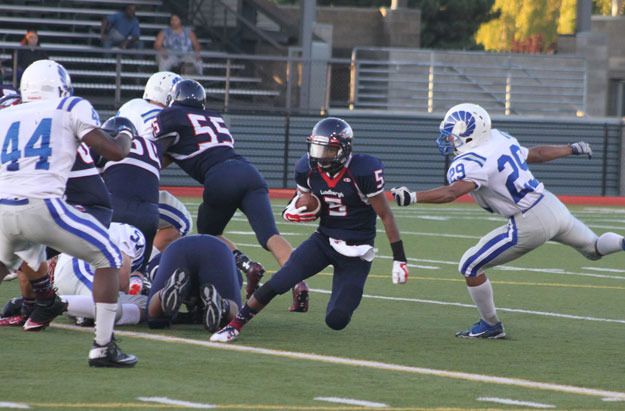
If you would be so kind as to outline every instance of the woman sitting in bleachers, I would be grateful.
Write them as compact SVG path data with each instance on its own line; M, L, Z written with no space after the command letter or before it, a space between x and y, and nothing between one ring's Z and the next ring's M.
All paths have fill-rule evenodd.
M201 47L194 32L191 28L183 26L180 17L173 13L170 18L170 25L165 29L160 31L156 38L154 45L154 49L160 52L157 58L159 66L159 71L172 71L181 74L202 74L202 62L200 54Z

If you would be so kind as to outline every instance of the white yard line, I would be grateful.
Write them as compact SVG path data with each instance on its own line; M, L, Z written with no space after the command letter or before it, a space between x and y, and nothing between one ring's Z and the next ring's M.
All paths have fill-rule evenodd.
M357 367L418 375L424 375L473 382L502 385L571 394L582 395L605 398L616 398L625 400L625 392L621 392L529 380L525 379L502 377L471 373L401 365L397 364L325 355L309 353L279 350L234 344L214 343L204 340L199 340L148 333L116 330L116 335L132 338L139 338L154 341L189 345L235 352L242 353L249 353L284 358ZM88 333L92 333L93 329L70 325L52 323L51 327Z
M534 402L526 401L522 401L502 398L492 397L478 397L476 401L489 402L508 405L515 405L525 407L545 409L556 408L554 405Z
M383 403L374 402L362 400L334 397L315 397L314 400L319 401L323 401L333 403L352 405L359 406L375 408L384 408L389 406Z
M497 311L504 312L518 313L557 318L598 322L605 322L610 323L625 324L625 320L619 319L612 319L588 316L583 316L550 312L521 309L500 307L497 307ZM465 308L469 308L475 310L475 305L471 304L434 300L419 299L415 298L381 296L377 295L363 294L363 298L391 301L398 301L447 306L451 306ZM310 291L322 294L331 294L330 290L319 289L311 288Z
M29 409L31 408L28 404L9 402L0 402L0 408L20 409Z
M188 408L201 409L213 409L218 406L211 404L195 403L186 401L178 400L171 399L167 397L137 397L137 400L144 402L150 402L169 405L179 406Z

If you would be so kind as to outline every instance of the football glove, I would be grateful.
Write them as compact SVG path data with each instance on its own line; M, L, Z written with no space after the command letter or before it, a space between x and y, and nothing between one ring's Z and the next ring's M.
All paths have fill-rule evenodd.
M408 269L407 262L394 260L393 262L392 275L392 280L393 284L405 284L408 279L409 270Z
M298 208L295 205L300 196L296 194L291 200L285 209L283 210L282 215L283 219L290 222L300 223L303 222L312 222L318 218L318 210L315 210L315 212L310 212L306 211L306 206L302 206Z
M407 187L404 186L400 187L395 187L391 189L391 192L396 201L399 206L407 206L411 204L417 203L416 192L411 192Z
M572 154L575 155L587 155L590 160L592 157L592 150L590 144L587 143L583 141L579 141L581 142L577 142L570 144L570 146L572 150Z

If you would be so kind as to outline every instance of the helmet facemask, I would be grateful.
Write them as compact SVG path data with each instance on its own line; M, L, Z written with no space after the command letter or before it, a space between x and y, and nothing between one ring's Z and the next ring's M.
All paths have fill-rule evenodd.
M344 166L351 151L343 146L337 138L330 138L323 136L311 136L307 139L308 143L308 153L311 164L313 167L317 166L328 173L333 174L340 170Z
M453 107L447 113L444 119L439 125L440 134L436 141L438 147L441 154L445 156L450 155L456 155L465 152L486 142L490 138L491 122L490 115L481 107L475 104L464 103Z

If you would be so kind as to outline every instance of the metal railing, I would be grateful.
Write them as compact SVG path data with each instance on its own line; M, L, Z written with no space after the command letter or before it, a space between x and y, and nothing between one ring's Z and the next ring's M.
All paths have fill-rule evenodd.
M474 52L433 51L427 50L387 48L363 48L354 48L352 55L350 98L350 107L434 112L443 110L459 101L470 101L478 103L493 112L507 115L514 114L547 114L580 115L586 112L586 63L584 59L575 57L518 55Z

